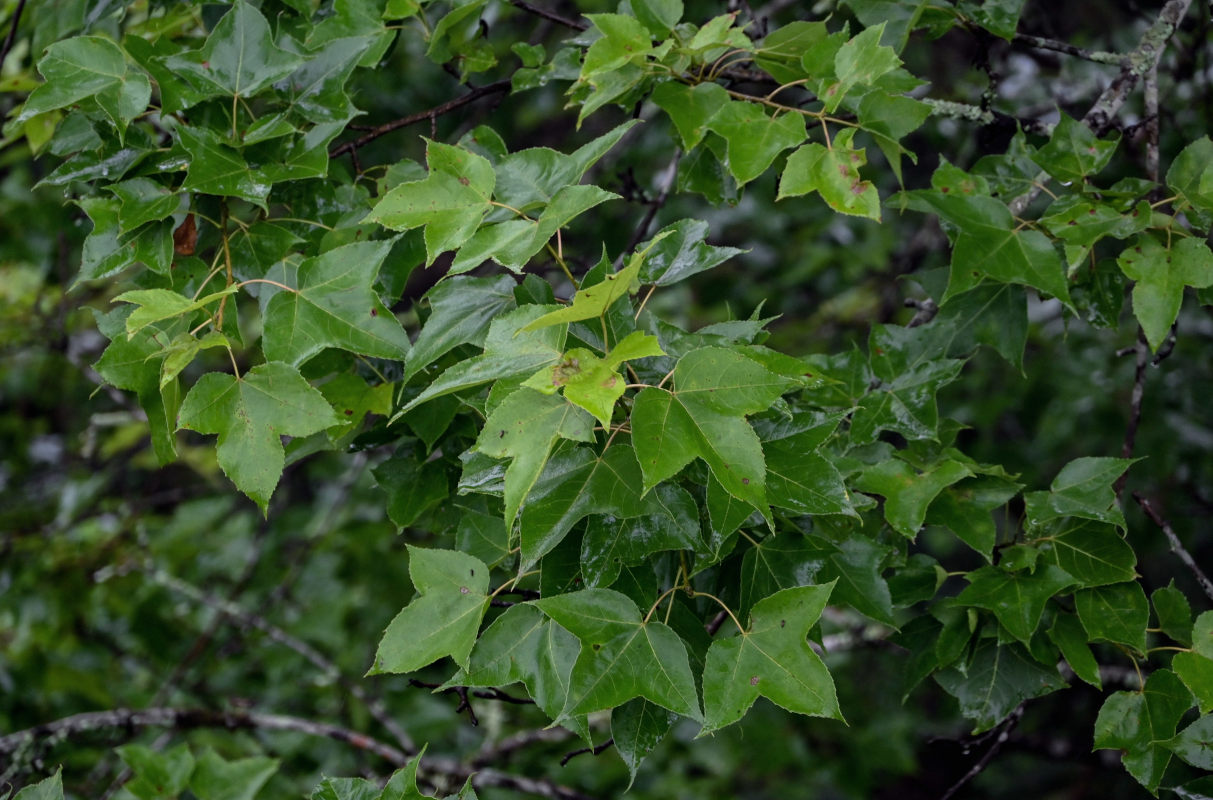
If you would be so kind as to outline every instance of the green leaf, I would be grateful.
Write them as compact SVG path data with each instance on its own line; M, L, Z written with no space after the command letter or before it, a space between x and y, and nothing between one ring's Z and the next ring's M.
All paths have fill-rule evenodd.
M762 447L767 470L766 482L767 498L771 505L806 514L840 514L855 515L850 496L838 470L828 458L806 446L806 438L802 435L764 443Z
M187 744L182 743L162 753L141 745L125 745L115 750L133 774L132 778L124 784L124 789L142 800L157 800L161 798L175 798L186 789L195 766L195 761Z
M485 215L490 209L496 178L492 165L485 158L469 151L427 140L427 160L430 170L426 179L398 184L378 202L366 219L397 231L405 231L424 226L428 267L443 252L461 247L473 236Z
M1058 474L1052 483L1049 492L1040 491L1025 493L1026 511L1030 524L1037 525L1062 517L1072 516L1114 524L1123 529L1125 522L1113 489L1113 483L1134 463L1133 459L1083 457L1069 462Z
M743 616L749 613L755 604L781 590L806 586L817 583L818 576L826 566L828 557L839 550L818 539L811 540L793 533L768 537L746 550L742 560L740 577L741 591L738 613Z
M641 245L641 250L649 250L640 274L640 283L667 286L712 268L745 251L730 247L716 247L706 243L709 227L706 221L686 219L678 221L664 228L651 240Z
M170 57L163 63L176 74L186 79L199 94L198 100L217 96L250 97L292 73L303 63L300 57L278 47L274 42L269 24L259 11L244 0L238 0L215 26L201 49Z
M879 622L893 627L897 625L892 612L892 603L889 585L882 575L883 564L891 549L862 535L852 534L837 543L833 550L826 553L824 567L818 581L837 578L833 596L835 601L848 604L861 613Z
M440 464L427 464L412 455L397 455L380 463L372 471L378 484L388 496L387 511L389 517L398 529L409 527L431 507L447 498L449 491L448 479Z
M874 441L881 430L896 431L911 440L937 440L938 416L935 395L939 388L955 379L964 363L958 359L922 360L901 369L884 368L878 360L873 363L878 379L859 403L852 417L850 434L853 443L862 444Z
M714 641L708 652L703 679L705 705L704 726L700 735L717 730L741 719L759 695L792 712L841 720L834 684L827 668L807 644L808 633L821 615L834 584L784 589L756 603L751 611L748 627L737 636Z
M563 709L569 686L569 678L581 647L576 637L547 617L533 605L521 604L510 607L487 628L477 641L470 658L469 666L452 677L448 684L455 685L500 687L519 682L525 686L528 694L548 717L555 720ZM563 724L575 729L580 727L575 720L565 720Z
M656 38L661 39L667 37L672 29L679 23L683 14L683 0L635 0L631 5L634 14Z
M283 469L284 459L281 436L309 436L341 422L327 402L294 368L277 361L256 366L240 378L220 373L207 373L193 386L182 404L178 420L180 428L218 435L218 461L225 474L265 512Z
M1052 625L1048 631L1049 638L1058 648L1077 677L1098 689L1103 689L1098 664L1088 645L1088 637L1078 618L1072 614L1058 612L1055 617Z
M653 553L670 550L695 550L700 544L698 507L686 491L676 486L662 485L644 497L640 504L641 516L633 516L634 507L629 507L626 516L607 515L591 517L581 542L581 569L585 584L590 587L604 587L613 584L623 567L641 563Z
M1107 165L1116 149L1119 140L1099 140L1087 125L1063 113L1049 140L1033 154L1032 159L1053 177L1064 182L1082 182L1086 176L1097 174Z
M744 416L765 410L784 392L789 382L735 351L714 347L695 350L680 359L673 375L674 390L646 388L635 397L632 415L633 444L643 473L646 490L675 475L697 457L703 458L721 485L735 497L766 513L765 477L766 467L758 438Z
M1206 215L1213 212L1213 141L1206 135L1188 144L1174 160L1166 175L1166 183L1177 196L1181 204L1186 204L1197 212ZM1207 217L1202 222L1207 228Z
M1088 247L1107 236L1124 239L1145 229L1151 223L1152 213L1147 201L1141 201L1131 211L1123 212L1109 203L1095 201L1083 195L1064 195L1052 203L1040 221L1049 233L1069 244Z
M263 786L278 770L278 760L262 756L258 756L227 761L208 746L199 758L190 780L190 790L200 800L253 800Z
M516 284L510 277L480 278L457 276L440 282L426 293L431 312L406 357L403 381L407 380L441 356L460 344L483 345L490 322L515 305L513 290Z
M880 201L875 185L860 178L858 168L867 162L864 148L855 149L851 145L855 129L848 128L837 135L829 147L814 142L803 145L790 156L780 180L778 198L797 196L818 191L830 207L841 213L869 218L879 222L881 218Z
M634 253L626 267L615 273L608 273L602 281L591 286L577 291L569 305L538 318L526 325L522 330L529 331L544 327L590 319L603 316L616 301L635 290L641 266L649 250L658 243L658 239L654 238L646 249Z
M1134 778L1153 793L1159 785L1171 757L1168 740L1174 736L1177 724L1192 703L1191 694L1174 673L1161 668L1151 673L1141 692L1117 692L1107 698L1099 713L1095 726L1094 749L1121 749L1123 764Z
M826 24L820 21L810 22L796 20L773 30L764 38L761 47L755 51L755 63L782 84L787 84L810 76L802 69L801 64L803 56L829 35Z
M961 12L972 19L988 31L1008 41L1012 40L1016 32L1021 12L1026 0L983 0L979 5L971 0L964 0L959 5Z
M731 100L713 116L708 124L710 129L724 138L727 148L727 169L741 187L763 174L782 151L800 145L806 137L805 119L801 115L792 112L771 118L759 105L743 101Z
M547 148L529 148L504 156L495 166L496 177L495 192L497 201L523 212L551 203L558 192L566 187L577 184L586 171L605 155L637 122L629 121L584 145L572 154L566 154Z
M1213 715L1205 714L1174 737L1166 741L1162 744L1190 765L1204 770L1213 770Z
M696 720L702 720L695 684L682 640L667 626L659 622L642 620L639 609L625 596L608 589L589 589L534 601L542 611L576 636L583 645L572 673L571 683L562 718L616 707L634 698L643 697L664 708Z
M135 75L146 84L146 77L139 73L128 75L124 52L117 44L105 38L94 36L81 36L55 42L48 46L38 62L38 70L47 81L32 91L14 122L23 123L41 114L92 99L121 127L145 108L147 102L133 111L122 102L122 91L128 80Z
M668 81L660 84L654 89L652 96L653 102L665 111L675 126L687 152L692 150L702 141L718 112L730 102L727 91L717 83L707 82L689 86L678 81Z
M996 198L978 195L964 197L936 189L905 192L901 196L910 208L935 213L958 230L954 243L949 283L942 302L971 289L985 276L1000 282L1024 284L1069 303L1068 285L1061 260L1049 239L1037 230L1020 230L1006 205Z
M488 606L489 568L477 558L454 551L422 548L409 545L409 575L419 595L392 620L380 641L374 664L368 674L392 673L408 673L424 667L445 656L451 656L457 664L466 669L482 618Z
M106 187L120 201L119 218L119 232L124 235L147 223L164 219L175 212L181 204L181 198L169 188L147 178L133 178Z
M1168 249L1152 236L1144 235L1138 237L1134 245L1125 249L1117 261L1125 275L1136 282L1132 292L1134 314L1141 326L1152 349L1157 351L1165 340L1180 311L1185 286L1204 288L1213 285L1213 255L1204 239L1193 237L1181 239Z
M986 609L993 612L1003 627L1017 639L1027 644L1036 631L1046 604L1051 597L1074 583L1073 578L1063 570L1053 565L1046 565L1031 571L1008 572L995 566L982 567L965 575L970 585L955 599L958 604Z
M848 93L856 87L871 86L882 76L898 67L901 62L893 48L878 44L886 26L883 22L875 26L869 27L839 48L834 59L834 67L837 83L824 82L818 94L827 112L833 113Z
M1074 600L1076 611L1091 640L1100 640L1127 645L1139 652L1146 652L1146 630L1149 619L1149 608L1145 593L1138 582L1126 582L1074 592Z
M999 645L995 639L986 638L979 642L964 669L954 667L936 674L936 680L945 691L957 698L962 713L974 722L973 734L992 729L1025 700L1044 695L1064 687L1063 683L1056 671L1043 667L1019 644Z
M885 498L884 514L890 525L902 535L914 539L925 520L928 508L934 499L947 487L973 474L964 464L950 459L939 462L920 473L904 461L894 458L871 467L861 473L854 486L859 490L880 495Z
M250 167L241 154L223 143L213 129L190 126L180 126L177 130L181 145L189 155L188 172L181 189L207 194L241 198L264 208L271 189L271 181L261 170Z
M997 530L991 511L1002 506L1018 493L1018 484L993 476L977 476L959 482L944 490L929 505L925 522L929 525L944 525L966 544L982 555L988 563L992 560L993 549L996 542Z
M1201 714L1207 714L1213 710L1213 660L1193 652L1177 652L1173 659L1172 669L1188 688L1196 698Z
M567 400L590 412L599 420L604 428L609 428L611 418L616 402L624 394L626 381L607 360L598 358L593 352L583 348L575 348L565 352L563 360L551 367L542 369L522 384L548 395L560 390Z
M207 306L237 291L237 287L232 286L196 300L192 300L170 290L162 289L132 290L121 294L114 298L114 302L127 302L137 306L126 319L127 340L134 338L137 333L152 324L179 317L183 317Z
M1084 588L1131 581L1137 577L1135 572L1136 556L1132 548L1111 525L1088 520L1067 517L1059 520L1030 542L1041 551L1043 557L1067 572Z
M484 353L480 356L458 362L443 373L398 412L393 421L422 403L432 399L497 380L520 375L528 375L545 366L554 364L562 357L567 328L560 326L547 327L533 332L523 330L528 323L545 314L550 306L526 305L498 316L490 325L484 343Z
M28 785L19 791L11 800L63 800L64 796L62 784L62 766L56 768L54 774L36 783Z
M542 472L557 438L588 442L593 440L593 417L583 410L560 397L540 393L528 388L520 388L508 396L489 416L475 445L476 450L491 457L512 459L505 473L505 520L507 528L511 528L520 507Z
M402 360L410 347L409 340L400 323L374 292L373 283L395 240L358 242L338 247L301 263L295 276L293 291L279 291L270 300L265 311L263 348L268 359L300 366L327 348L337 348L366 356Z
M1186 596L1174 586L1174 580L1168 586L1155 590L1151 596L1151 601L1159 627L1164 633L1182 646L1192 646L1193 624L1190 605Z
M1207 611L1200 614L1196 619L1192 631L1192 646L1194 651L1208 658L1213 659L1213 611Z
M640 764L651 752L669 731L674 715L660 706L644 698L636 698L613 710L611 716L611 733L614 744L629 771L629 789L634 781Z

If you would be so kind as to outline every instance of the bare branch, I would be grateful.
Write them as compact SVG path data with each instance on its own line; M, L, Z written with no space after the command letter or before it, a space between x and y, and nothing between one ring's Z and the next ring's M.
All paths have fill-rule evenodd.
M510 79L503 79L471 90L459 97L429 109L371 128L368 132L354 140L337 146L328 152L331 159L346 153L351 152L386 134L401 128L430 119L432 126L438 117L456 110L481 98L508 91L511 85Z
M1139 492L1134 492L1133 497L1138 503L1149 518L1161 529L1168 540L1172 551L1180 558L1193 574L1206 595L1213 601L1213 583L1198 565L1177 536L1167 520L1162 517L1153 507L1151 503Z
M13 15L9 31L0 50L0 67L2 67L14 44L18 27L24 8L26 4L26 0L19 0Z
M597 756L615 744L612 737L601 744L594 747L581 748L568 753L560 760L560 766L564 767L574 758L580 755L588 753Z
M1022 717L1024 708L1021 703L1001 724L999 732L989 748L967 773L941 796L940 800L948 800L982 771L994 758L1008 739L1012 730Z
M659 179L659 188L657 197L650 201L646 213L634 231L624 252L631 252L646 235L656 215L667 202L676 178L678 166L682 153L679 148L664 170Z
M509 0L512 5L530 14L569 28L578 31L583 31L587 29L588 25L580 20L575 20L569 19L546 9L532 5L524 0Z
M369 696L359 684L342 674L338 666L318 650L260 616L244 609L235 603L212 595L160 569L147 570L149 578L160 585L216 610L246 626L254 628L262 632L273 641L295 651L320 670L326 677L337 681L347 692L365 705L372 717L386 729L406 753L417 753L417 748L410 736L390 714L379 699Z

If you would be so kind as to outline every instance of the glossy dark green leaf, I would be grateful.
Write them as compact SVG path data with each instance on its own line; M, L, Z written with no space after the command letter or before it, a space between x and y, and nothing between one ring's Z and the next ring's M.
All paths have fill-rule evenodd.
M633 516L634 508L627 508L626 515L595 516L590 519L582 539L581 564L584 581L590 587L612 585L623 566L637 564L654 553L669 550L696 550L700 544L698 508L688 493L679 487L667 484L658 487L639 503L640 516ZM524 513L523 525L527 519Z
M1205 611L1196 618L1192 630L1192 646L1194 651L1208 658L1213 658L1213 611Z
M521 682L542 711L554 720L561 714L569 687L569 678L581 648L578 639L532 605L514 605L489 626L479 638L472 652L468 668L456 674L448 683L456 685L499 687ZM562 723L574 729L585 728L574 720L567 719Z
M827 668L809 646L806 636L823 611L834 584L784 589L756 603L751 611L748 627L735 636L714 641L708 652L703 678L705 709L703 735L731 724L742 718L760 694L791 712L842 720L833 681Z
M939 388L957 378L963 363L959 359L923 361L896 375L886 382L882 378L870 392L861 399L851 421L851 439L855 444L871 443L883 429L895 431L912 440L928 440L936 438L939 421L935 395Z
M1076 518L1061 518L1041 531L1042 535L1032 540L1044 559L1055 564L1072 576L1083 588L1135 580L1136 553L1112 525Z
M885 497L884 513L887 520L892 527L906 537L914 538L925 521L928 507L943 489L973 474L964 464L953 460L941 461L920 473L902 459L892 459L869 468L862 473L855 485L859 490L876 494Z
M1128 212L1123 212L1111 205L1078 195L1065 195L1054 201L1040 221L1051 234L1069 244L1081 246L1090 246L1106 236L1124 239L1145 229L1151 222L1152 214L1149 204L1143 201Z
M1201 713L1206 714L1213 710L1213 660L1193 652L1177 652L1173 659L1171 667L1196 698Z
M755 53L755 61L759 67L766 71L780 83L785 84L813 76L806 74L801 65L804 55L825 38L829 33L826 24L820 21L812 22L797 20L772 30L768 33Z
M1027 571L1011 572L992 566L983 567L967 574L968 585L955 600L958 604L986 609L994 613L1003 627L1017 639L1026 644L1035 633L1048 600L1074 583L1073 577L1055 565L1044 565L1031 572Z
M678 473L696 457L703 458L723 487L734 496L765 512L765 466L759 441L744 416L766 409L785 390L787 381L733 350L709 348L693 351L679 361L673 376L674 390L646 388L635 399L632 415L633 440L647 489Z
M412 672L449 655L462 667L467 668L469 655L475 643L480 624L488 605L489 568L476 558L460 552L415 547L409 545L409 575L419 594L389 624L379 644L374 664L368 674Z
M373 473L379 486L388 495L387 514L398 529L409 527L431 507L445 499L449 493L449 486L446 474L440 463L428 464L411 454L403 454L387 459L374 468Z
M711 246L706 241L709 230L708 224L700 220L680 220L660 230L657 236L664 236L659 240L655 240L642 266L639 277L641 283L667 286L712 268L743 252L739 248ZM643 251L647 248L648 243L642 243L638 248Z
M826 548L825 565L818 581L837 579L832 597L836 602L848 604L861 613L879 622L895 627L890 590L887 582L882 575L884 558L889 554L889 548L865 536L853 534L838 542L831 548Z
M284 456L280 439L282 435L306 436L340 423L331 406L294 368L279 362L270 362L253 368L239 378L227 374L209 373L198 379L182 403L178 420L180 428L218 435L217 451L219 464L230 479L265 511L283 470Z
M1085 177L1100 172L1113 156L1119 140L1099 139L1085 124L1063 113L1048 142L1033 155L1033 159L1053 177L1064 182L1081 182Z
M1139 652L1144 652L1146 648L1146 629L1149 619L1149 608L1145 593L1138 582L1125 582L1074 592L1075 609L1091 640L1105 641L1127 645Z
M395 240L373 242L359 242L338 247L301 263L294 277L293 291L281 290L271 298L265 311L263 348L268 359L301 365L327 348L336 348L367 356L402 360L410 347L408 337L399 322L372 290L375 277Z
M1207 709L1203 709L1206 714L1182 730L1179 734L1165 742L1165 746L1176 755L1192 766L1205 770L1213 770L1213 715L1207 715Z
M590 589L535 601L542 611L576 636L582 643L581 652L573 669L570 688L562 718L619 706L634 698L643 697L668 710L698 720L702 719L695 682L691 674L684 643L668 626L652 620L643 621L640 611L632 601L623 595L607 589Z
M1055 617L1052 625L1048 631L1049 638L1058 648L1077 677L1098 689L1103 688L1098 664L1088 645L1088 637L1078 618L1073 614L1058 612Z
M675 80L659 84L655 89L652 96L654 102L666 112L675 126L686 150L693 150L704 138L712 121L720 110L729 103L729 96L724 88L714 83L700 83L691 87Z
M793 437L763 444L763 451L767 469L766 486L767 498L771 505L807 514L855 514L848 491L838 470L828 458L817 452L808 452L801 437Z
M1171 750L1162 743L1174 736L1177 724L1192 703L1191 694L1175 674L1169 670L1160 669L1150 674L1141 692L1118 692L1108 697L1101 709L1095 724L1094 749L1114 749L1122 751L1122 763L1134 778L1154 794L1171 758Z
M1043 667L1019 644L999 645L995 639L980 640L964 669L952 668L936 674L936 679L940 686L959 701L961 712L975 723L973 733L980 733L997 725L1023 701L1044 695L1063 688L1064 684L1056 671Z
M494 458L510 458L511 462L505 473L505 519L507 527L511 529L520 507L543 471L557 438L586 442L592 441L593 416L559 396L543 394L528 388L521 388L511 394L490 414L476 443L477 451ZM558 541L558 537L545 548L536 547L528 552L541 554Z
M1047 491L1029 492L1024 495L1028 518L1031 524L1039 525L1061 517L1071 516L1114 524L1123 529L1125 522L1113 489L1113 482L1133 464L1133 459L1083 457L1069 462L1058 474Z
M810 540L792 531L779 535L769 536L746 550L742 560L740 577L741 601L737 612L742 616L748 614L755 604L780 590L812 585L825 567L829 556L836 554L838 550L819 539Z
M98 36L82 36L55 42L47 47L38 62L38 69L46 81L31 92L22 109L15 119L17 123L25 122L38 115L92 99L122 130L133 117L145 110L148 98L147 79L142 73L128 71L123 50L114 42ZM130 92L139 92L139 97L131 96Z
M165 60L165 66L186 79L204 97L225 95L231 97L249 97L294 72L303 63L300 57L275 45L269 24L259 11L244 0L238 0L217 24L200 50L173 56Z
M634 782L640 764L652 751L668 732L675 715L653 702L642 697L631 700L611 712L611 732L615 747L629 770L630 782Z
M1206 225L1208 214L1213 213L1213 142L1207 135L1190 143L1176 156L1166 174L1166 183L1178 197L1180 202L1205 215Z
M925 523L946 526L960 539L990 562L997 536L997 527L991 512L1000 507L1017 494L1019 485L1007 480L992 476L976 476L956 483L940 492L928 507Z
M1192 646L1193 622L1191 608L1187 598L1174 584L1173 580L1168 586L1155 590L1151 595L1151 602L1160 630L1182 646Z
M223 143L212 129L183 126L177 129L181 144L189 154L189 171L181 188L206 194L240 198L264 207L272 185L270 180L261 170L251 167L240 153Z

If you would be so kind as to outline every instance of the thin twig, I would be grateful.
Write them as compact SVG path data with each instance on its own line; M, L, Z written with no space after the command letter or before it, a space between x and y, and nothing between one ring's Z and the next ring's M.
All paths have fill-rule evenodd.
M248 627L256 628L273 641L295 651L320 670L326 677L334 679L352 696L365 705L369 713L389 732L404 751L411 754L417 752L417 748L409 735L390 714L379 699L372 697L356 682L343 675L337 665L313 647L258 615L248 611L235 603L210 594L161 569L153 569L146 572L150 579L160 585L216 610Z
M1146 114L1145 126L1146 144L1146 167L1147 177L1152 181L1158 184L1160 178L1159 131L1159 102L1157 72L1157 65L1155 63L1145 75L1143 85L1143 96Z
M578 20L572 20L543 8L535 6L523 0L510 0L510 3L516 7L526 12L539 17L574 30L583 31L588 28L588 24Z
M1194 575L1198 583L1210 600L1213 600L1213 583L1195 561L1191 555L1186 549L1168 522L1155 510L1150 502L1139 492L1133 492L1133 497L1147 515L1163 532L1169 542L1171 551L1179 557Z
M1098 63L1121 66L1125 60L1125 56L1121 54L1107 51L1091 51L1065 42L1016 32L1013 41L1033 48L1053 51L1062 53L1093 62Z
M1082 122L1098 135L1103 133L1110 125L1113 118L1124 104L1130 92L1141 78L1158 64L1166 44L1187 12L1191 0L1169 0L1153 23L1143 35L1136 49L1127 55L1120 73L1104 91L1083 117ZM1041 172L1028 192L1012 200L1008 207L1014 215L1021 215L1040 192L1043 184L1049 177L1046 172Z
M1130 414L1123 441L1121 457L1127 459L1132 457L1135 447L1135 442L1141 418L1146 368L1149 362L1149 347L1142 330L1139 326L1137 341L1135 345L1136 358L1135 375L1130 401ZM1128 477L1127 471L1117 479L1114 485L1116 496L1120 497Z
M437 118L484 97L508 91L511 85L510 79L503 79L483 86L477 87L459 97L434 107L375 127L355 140L338 145L329 152L330 158L335 158L345 153L353 151L390 132L428 119L433 123Z
M13 15L9 31L0 50L0 67L2 67L14 44L18 27L24 8L26 4L26 0L19 0Z
M994 758L1008 739L1011 731L1019 721L1023 714L1023 707L1021 703L1008 717L1001 725L1001 729L989 748L972 768L958 781L941 796L940 800L950 800L958 791L979 774Z
M599 745L591 748L590 747L582 748L567 753L560 761L560 766L564 767L574 758L583 754L589 753L595 756L599 755L614 744L614 739L611 738Z
M631 252L645 236L656 215L668 200L677 174L677 170L682 153L679 148L664 169L659 179L659 191L658 196L649 202L647 211L641 221L635 229L627 246L623 252Z
M502 762L516 752L537 743L557 743L566 741L572 736L571 732L563 728L543 728L528 730L503 738L491 747L487 746L478 753L471 763L473 767L483 766Z

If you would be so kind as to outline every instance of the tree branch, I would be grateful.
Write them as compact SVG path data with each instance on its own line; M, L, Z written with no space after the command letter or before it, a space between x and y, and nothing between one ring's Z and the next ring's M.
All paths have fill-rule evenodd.
M119 709L78 714L0 737L0 756L21 755L41 746L48 746L81 734L101 730L123 730L129 735L139 728L164 727L182 730L206 728L279 730L332 739L379 756L395 767L404 767L410 760L410 756L397 748L347 728L297 717L248 711L215 711L207 709L151 708L143 710ZM558 800L591 800L585 794L545 779L534 779L510 774L494 769L473 770L451 759L426 756L421 770L444 775L458 782L471 776L474 786L499 786L540 797Z
M1136 354L1135 375L1130 401L1130 417L1126 427L1121 456L1126 459L1131 458L1135 448L1135 441L1141 418L1146 368L1149 362L1149 348L1143 330L1138 326L1138 337L1133 350ZM1127 471L1117 479L1114 485L1116 496L1120 497L1128 477Z
M380 137L395 130L426 120L433 122L439 117L456 110L481 98L508 91L511 85L510 79L503 79L471 90L459 97L429 109L371 128L368 132L354 140L337 146L328 152L331 159L346 153L351 153Z
M1151 520L1160 528L1169 541L1171 551L1177 555L1190 570L1209 599L1213 601L1213 583L1198 565L1177 536L1167 520L1162 517L1153 507L1151 503L1139 492L1134 492L1132 496Z
M1024 712L1022 703L1001 724L1001 728L990 747L968 772L963 776L941 796L940 800L949 800L962 788L982 771L994 758L1008 739L1011 731L1019 721Z
M342 674L338 666L312 646L278 627L266 619L244 609L235 603L212 595L160 569L151 569L146 572L152 581L202 604L214 609L248 627L256 628L273 641L295 651L320 670L327 677L336 680L347 692L365 705L370 715L386 729L406 753L412 754L419 751L410 736L388 712L379 699L369 696L359 684Z
M510 0L511 5L533 15L577 31L585 31L589 25L579 20L572 20L543 8L535 6L524 0Z
M9 31L0 50L0 67L1 69L14 44L18 27L24 8L26 4L26 0L19 0L13 15Z
M1191 0L1169 0L1151 26L1143 35L1136 49L1126 56L1120 73L1104 91L1084 116L1082 122L1098 135L1106 131L1115 115L1127 99L1129 93L1141 78L1158 64L1165 46L1188 10ZM1008 206L1014 215L1021 215L1040 192L1044 182L1048 180L1048 174L1042 171L1029 191L1013 200Z
M1049 50L1062 53L1093 62L1098 63L1121 66L1125 60L1125 56L1115 52L1087 50L1065 42L1016 32L1013 41L1020 44L1037 49Z

